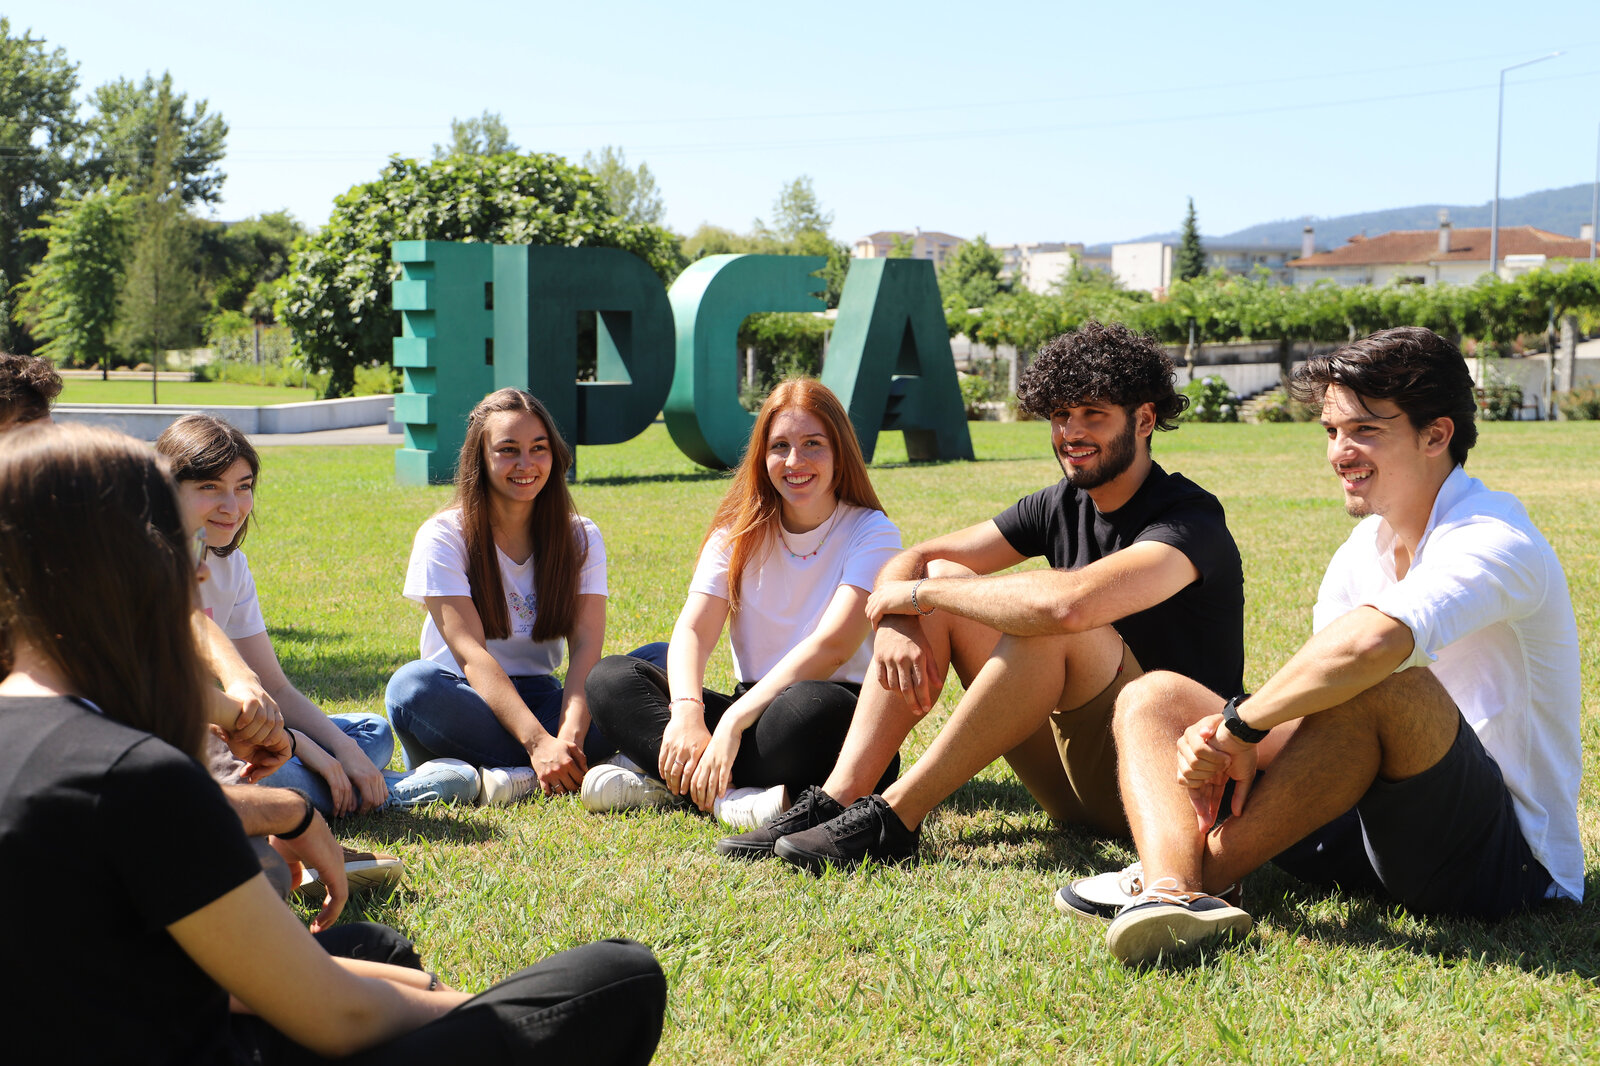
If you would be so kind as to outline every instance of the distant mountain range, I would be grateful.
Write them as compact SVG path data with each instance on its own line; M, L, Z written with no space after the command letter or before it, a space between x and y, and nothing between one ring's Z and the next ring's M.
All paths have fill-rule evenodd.
M1289 219L1257 224L1226 235L1202 235L1202 243L1279 245L1299 248L1304 225L1313 225L1316 247L1320 252L1344 245L1352 235L1374 236L1393 230L1431 229L1438 226L1440 210L1446 210L1454 227L1489 226L1491 218L1491 202L1478 205L1426 204L1325 218ZM1593 185L1587 183L1500 200L1500 226L1528 225L1576 238L1582 225L1591 221ZM1178 243L1179 230L1139 237L1134 240ZM1109 242L1086 251L1109 252Z

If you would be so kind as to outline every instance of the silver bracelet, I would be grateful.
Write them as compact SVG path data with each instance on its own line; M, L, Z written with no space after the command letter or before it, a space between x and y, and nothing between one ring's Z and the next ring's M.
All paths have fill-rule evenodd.
M927 578L925 577L915 582L912 589L910 599L911 604L918 615L925 617L933 612L937 608L931 607L925 611L921 608L917 598L917 592L921 585Z

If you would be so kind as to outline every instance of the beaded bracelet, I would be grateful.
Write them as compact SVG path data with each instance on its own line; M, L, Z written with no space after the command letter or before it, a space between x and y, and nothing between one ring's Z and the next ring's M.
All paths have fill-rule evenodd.
M703 709L704 705L703 700L693 697L684 696L672 698L668 703L673 704L680 702L691 702L701 706Z

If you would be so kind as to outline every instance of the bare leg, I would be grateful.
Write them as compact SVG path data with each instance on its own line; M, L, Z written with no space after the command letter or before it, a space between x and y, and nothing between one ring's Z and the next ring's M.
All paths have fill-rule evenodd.
M1201 831L1187 793L1177 776L1176 740L1191 723L1218 711L1218 698L1190 680L1169 674L1150 675L1130 685L1117 705L1116 730L1124 801L1149 883L1171 876L1182 890L1218 891L1354 806L1375 779L1402 780L1432 767L1448 752L1460 725L1460 711L1427 669L1413 669L1393 676L1342 705L1301 719L1292 733L1279 726L1260 762L1271 768L1252 789L1244 812L1207 835Z
M852 722L834 768L822 786L826 794L846 806L873 790L908 735L923 717L899 695L883 688L874 670L865 678ZM930 646L935 679L941 686L952 664L964 685L969 684L1000 638L998 633L984 625L944 612L936 612L920 621L924 637Z
M1044 770L1038 752L1040 729L1049 737L1048 719L1052 710L1082 706L1114 681L1122 659L1122 640L1109 626L1084 633L1051 637L1002 637L935 741L907 774L888 789L884 797L907 826L918 825L934 807L996 759L1015 750L1022 772L1035 776L1034 787ZM1057 757L1055 777L1062 776Z

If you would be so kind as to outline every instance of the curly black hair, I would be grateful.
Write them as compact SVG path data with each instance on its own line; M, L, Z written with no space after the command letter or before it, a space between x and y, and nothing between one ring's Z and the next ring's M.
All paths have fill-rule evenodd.
M1017 394L1022 409L1040 418L1049 418L1059 409L1095 402L1115 404L1130 410L1147 402L1154 404L1158 430L1175 430L1177 415L1188 406L1188 398L1175 390L1175 367L1154 335L1138 334L1122 325L1089 320L1076 330L1058 336L1042 346L1021 379Z
M45 359L0 352L0 423L33 421L46 416L52 403L62 390L62 380L51 364Z

